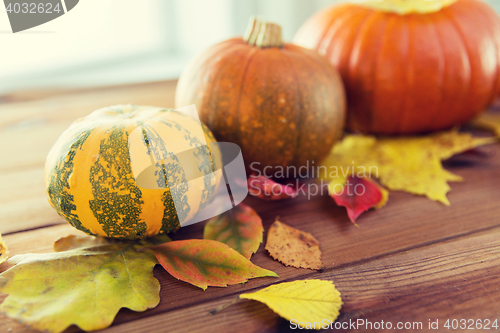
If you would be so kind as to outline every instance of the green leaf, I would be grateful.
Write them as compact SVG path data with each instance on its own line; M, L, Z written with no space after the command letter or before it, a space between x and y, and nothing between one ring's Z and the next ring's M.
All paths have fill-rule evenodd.
M16 265L0 275L0 291L9 295L1 305L0 310L5 314L41 331L62 332L69 326L74 324L87 331L102 329L109 326L122 306L135 311L143 311L156 306L159 302L160 284L153 275L153 269L157 262L154 254L150 251L136 252L137 245L133 242L116 241L110 242L103 238L88 237L85 241L79 237L68 240L59 241L58 250L67 249L71 250L56 253L16 255L8 261Z
M220 215L209 220L206 224L204 230L204 238L221 242L227 245L241 254L248 259L258 250L259 246L263 239L263 230L262 221L259 215L250 207L241 203L238 206Z
M205 290L209 286L216 286L223 287L234 284L245 282L252 278L269 276L278 277L276 273L259 267L253 264L247 259L237 252L226 245L217 241L209 240L199 240L194 239L188 240L175 241L150 248L156 255L159 262L171 275L178 279L192 284Z
M240 298L256 300L265 304L282 317L290 321L300 322L304 325L318 323L322 323L326 320L335 321L339 314L340 309L342 305L340 294L331 281L317 280L298 280L300 281L287 282L273 285L253 293L246 293L239 296ZM321 327L310 327L318 329Z

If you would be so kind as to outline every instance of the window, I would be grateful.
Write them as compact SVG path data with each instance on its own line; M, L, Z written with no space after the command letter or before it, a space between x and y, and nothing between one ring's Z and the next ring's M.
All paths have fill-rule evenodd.
M290 40L300 25L313 13L341 0L143 0L81 0L72 11L53 21L26 31L12 34L6 12L0 9L0 36L2 47L0 66L0 93L19 89L45 87L90 86L160 80L178 77L186 63L197 53L220 41L244 33L249 17L255 15L282 25L285 40ZM491 5L500 11L500 3L496 0L488 0Z

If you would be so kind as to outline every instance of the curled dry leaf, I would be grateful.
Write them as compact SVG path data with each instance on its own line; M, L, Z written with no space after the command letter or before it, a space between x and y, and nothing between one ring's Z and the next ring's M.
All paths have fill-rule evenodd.
M297 192L292 186L288 185L284 185L277 183L270 179L266 177L261 175L262 176L250 176L247 181L248 183L248 189L250 194L264 200L268 201L281 200L285 199L294 198L297 196Z
M349 219L354 223L361 213L371 208L381 208L387 203L389 192L369 178L365 177L361 178L349 176L347 180L336 179L331 181L329 184L329 191L330 195L335 201L337 205L345 207L348 213Z
M55 253L16 255L8 261L16 265L0 274L0 291L9 295L2 304L0 308L3 313L41 331L54 332L61 332L73 324L87 331L102 329L109 326L120 309L125 307L134 311L144 311L159 304L159 282L153 275L153 268L158 263L152 251L136 252L137 245L133 242L111 242L106 244L105 239L98 240L96 246L84 247L94 242L90 236L83 238L73 236L67 239L59 240L55 248L69 250Z
M495 142L495 138L477 138L468 133L459 133L456 129L426 136L390 138L382 138L378 139L373 136L353 135L348 135L340 142L335 145L330 154L323 163L324 168L318 177L326 180L339 182L351 175L359 178L368 177L378 178L382 185L391 190L400 190L419 195L425 195L430 199L450 205L446 195L450 188L447 181L461 181L462 178L443 169L441 161L449 158L454 155L479 146Z
M325 320L329 321L328 324L335 321L339 314L342 304L340 293L331 281L317 280L301 280L299 281L287 282L273 285L253 293L247 293L240 295L240 298L255 300L264 303L280 316L290 321L295 321L295 324L302 323L305 325L315 325L315 323L325 324ZM309 327L305 327L319 329L324 327Z
M263 277L267 276L278 277L276 273L259 267L253 264L239 253L228 246L220 242L211 240L205 240L190 239L192 240L173 241L162 245L151 247L161 265L173 276L178 279L192 284L205 290L209 286L216 286L223 287L234 284L245 282L252 278Z
M209 239L221 242L227 245L241 254L248 259L256 252L263 238L263 230L262 221L259 215L249 206L240 203L239 205L228 211L218 216L211 219L205 224L204 231L204 239Z
M0 264L4 262L8 257L9 252L7 246L3 240L1 234L0 236Z
M274 259L279 261L286 265L301 268L306 268L320 270L325 268L321 260L321 252L319 248L319 242L309 233L298 230L276 220L269 229L267 238L266 249Z

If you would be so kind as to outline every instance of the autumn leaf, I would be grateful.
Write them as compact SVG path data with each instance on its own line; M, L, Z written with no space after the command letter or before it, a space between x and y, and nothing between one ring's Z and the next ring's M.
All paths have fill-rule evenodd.
M276 273L259 267L255 265L239 253L228 246L220 242L211 240L202 240L193 239L189 240L173 241L162 245L151 247L161 265L173 276L178 279L192 284L205 290L209 286L216 286L223 287L234 284L245 282L252 278L263 277L267 276L278 277Z
M311 234L291 227L276 220L269 229L266 246L266 249L274 259L279 261L286 265L301 268L306 268L320 270L325 268L321 260L321 252L319 248L319 243Z
M340 182L349 176L378 178L381 184L391 190L400 190L419 195L425 195L430 199L450 205L446 195L450 189L447 181L461 181L462 178L443 169L441 161L457 154L479 146L495 142L495 138L476 138L468 133L459 133L456 129L427 136L413 137L383 138L378 139L373 136L353 135L347 135L342 141L335 145L330 154L323 163L323 168L319 177L324 180Z
M281 200L285 199L294 198L297 196L297 192L292 186L288 185L284 185L277 183L270 179L266 177L261 175L262 176L250 176L247 181L248 183L248 189L250 194L264 200L269 201Z
M246 293L239 296L241 298L255 300L264 303L280 316L290 321L300 322L306 324L322 323L326 320L334 322L339 314L342 304L340 293L331 281L317 280L301 280L299 281L287 282L273 285L253 293ZM318 329L320 327L309 327Z
M84 235L82 236L68 235L70 236L63 237L55 241L53 247L55 252L59 252L71 250L81 248L96 247L104 245L115 244L131 243L131 241L113 238L108 238L99 236L97 237ZM135 246L138 250L144 247L150 247L155 245L159 245L171 241L171 240L166 234L160 234L149 238L137 240L135 242Z
M123 243L122 241L115 239L108 238L102 237L82 236L68 235L70 236L63 237L55 241L53 247L55 252L61 252L81 248L92 248L100 246L107 245L114 243Z
M371 208L379 208L384 207L388 199L388 191L381 187L374 181L367 177L360 178L349 176L347 180L344 178L332 180L329 184L329 192L331 197L333 198L337 205L345 207L348 213L349 219L354 223L361 213Z
M9 252L7 247L4 241L3 240L1 234L0 237L0 264L4 262L8 257Z
M93 237L73 237L60 240L54 245L58 250L69 249L66 251L53 253L16 255L8 261L16 265L0 274L0 291L9 295L1 305L0 310L5 314L40 331L61 332L73 324L86 331L98 330L109 326L120 309L124 307L136 311L144 311L159 304L159 283L153 275L153 268L158 263L152 251L136 252L137 243L120 241L108 242L103 238L93 241Z
M498 112L489 112L483 114L473 122L473 125L480 128L488 130L495 134L496 136L500 138L500 113Z
M204 238L221 242L227 245L241 254L246 258L250 259L251 255L257 251L263 238L263 230L262 221L259 215L249 206L240 203L239 205L228 211L218 216L211 219L205 224L204 231Z

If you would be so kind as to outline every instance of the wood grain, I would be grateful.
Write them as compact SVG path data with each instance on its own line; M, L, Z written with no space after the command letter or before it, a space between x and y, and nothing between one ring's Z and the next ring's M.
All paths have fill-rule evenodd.
M451 184L450 207L402 192L391 192L388 204L384 209L363 214L358 221L359 228L349 222L344 208L338 207L326 194L313 196L301 195L294 200L267 202L252 198L244 200L262 216L265 231L277 217L292 227L309 232L319 241L326 270L321 273L309 270L286 267L275 261L265 252L263 243L252 259L255 264L277 272L280 277L255 279L245 284L221 288L209 288L205 291L175 279L158 266L154 271L161 284L161 302L157 308L141 313L121 310L113 326L105 332L151 332L168 331L249 332L270 332L287 330L290 325L263 305L252 301L242 301L211 317L207 312L231 300L242 292L253 290L278 282L309 278L332 279L342 293L344 302L340 322L361 319L376 321L421 321L427 326L428 319L465 318L480 319L500 317L500 206L497 202L500 195L500 144L483 147L487 154L457 156L446 162L446 169L464 177L464 182ZM47 203L43 181L43 167L46 154L61 132L73 121L100 107L121 103L149 104L172 107L175 82L160 82L140 85L76 91L27 92L4 97L0 109L0 229L12 255L30 252L52 252L52 242L60 237L79 233L58 216ZM182 228L172 235L173 239L202 238L203 223ZM24 326L0 315L0 332L32 332ZM5 262L0 267L0 272L9 266ZM73 327L69 331L79 331Z

